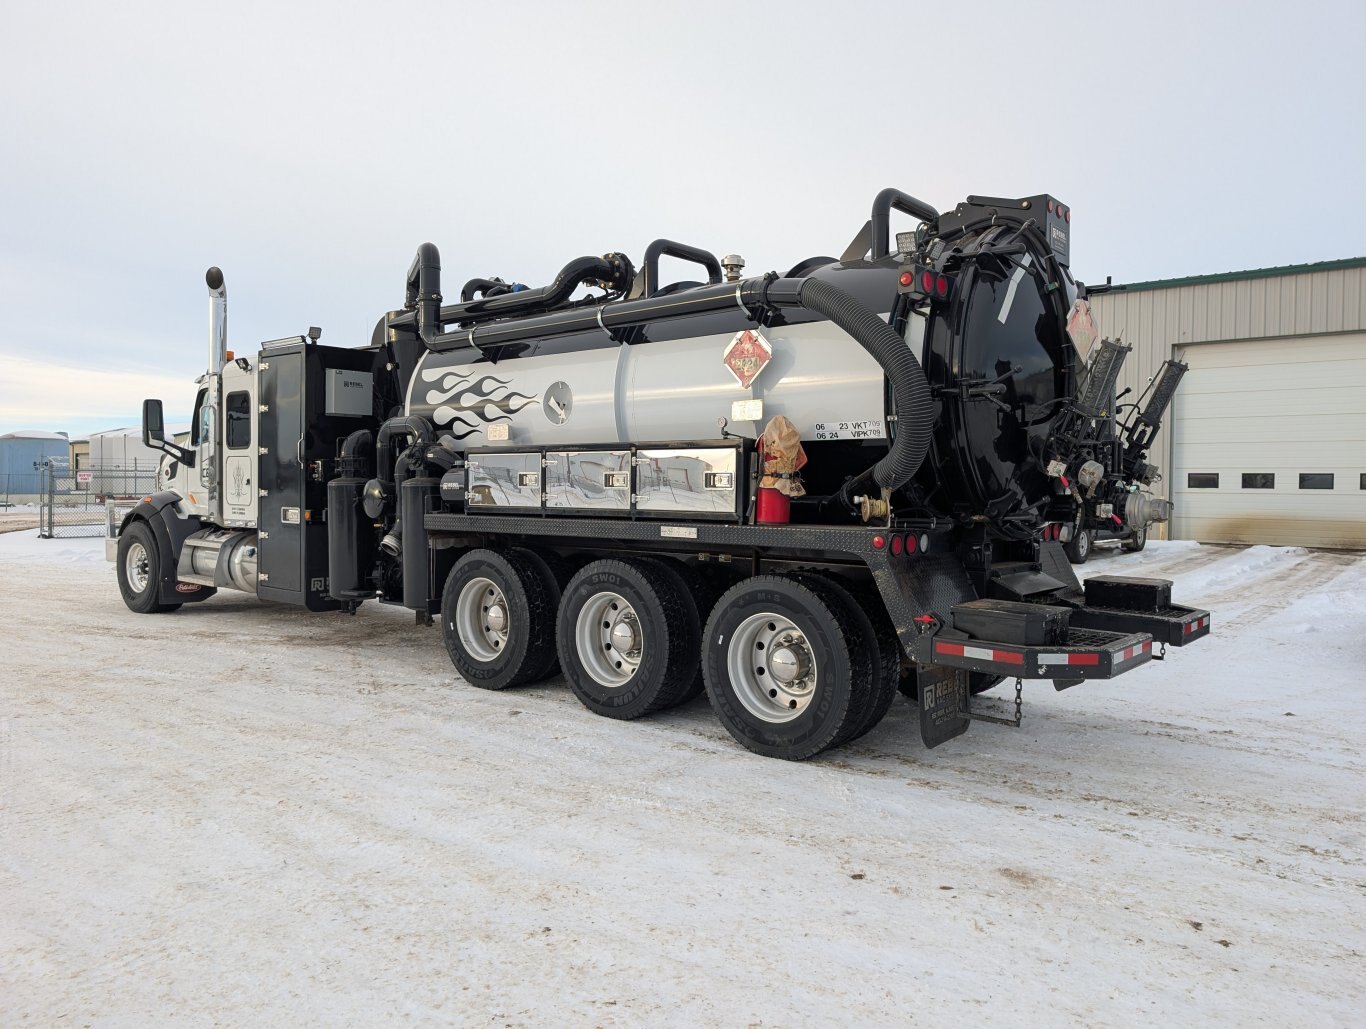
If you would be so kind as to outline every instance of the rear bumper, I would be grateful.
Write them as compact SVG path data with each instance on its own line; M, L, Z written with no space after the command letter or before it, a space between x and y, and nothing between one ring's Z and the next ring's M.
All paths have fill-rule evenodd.
M929 641L926 663L1004 677L1028 679L1107 679L1142 665L1153 659L1153 637L1143 632L1113 632L1074 628L1069 630L1064 643L1029 646L990 642L939 633Z

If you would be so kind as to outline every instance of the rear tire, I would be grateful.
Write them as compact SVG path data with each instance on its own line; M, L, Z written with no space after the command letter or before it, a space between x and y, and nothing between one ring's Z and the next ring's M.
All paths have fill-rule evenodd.
M708 622L703 643L703 667L709 699L716 714L732 737L754 753L791 760L805 760L844 740L856 727L854 722L866 709L866 697L871 689L871 660L860 661L850 653L849 641L857 641L861 632L839 603L832 604L808 586L789 577L766 575L742 580L721 597Z
M442 593L442 636L453 664L467 683L483 689L498 690L532 681L553 661L554 599L537 569L520 553L477 549L464 554L452 569Z
M675 704L685 694L695 672L699 641L694 609L687 605L679 581L653 562L609 559L591 562L573 576L564 593L557 620L557 647L562 671L578 699L593 713L619 719L635 719Z
M1131 536L1122 543L1123 550L1130 552L1138 552L1143 550L1146 545L1147 533L1147 525L1135 530Z
M1076 532L1073 537L1065 546L1065 552L1071 563L1077 565L1086 563L1091 553L1093 541L1090 530L1083 529Z
M837 745L852 741L866 733L886 712L886 708L874 718L874 704L879 700L883 681L882 643L864 598L856 598L847 585L829 575L802 571L792 574L791 578L811 588L830 606L839 605L855 629L855 636L846 638L852 662L860 666L853 671L856 679L866 678L871 685L870 689L852 698L848 724Z
M117 551L117 576L121 594L126 605L133 612L143 614L171 612L181 607L180 603L162 603L159 599L161 583L161 554L153 530L147 522L140 519L131 523L120 536Z
M717 599L724 590L716 588L712 579L704 575L697 574L697 569L666 558L648 560L668 577L679 592L698 642L689 659L693 671L682 693L674 703L675 706L687 703L702 695L706 689L701 667L700 644L702 629L710 615Z
M514 548L510 552L524 561L540 578L550 605L552 621L558 611L564 588L572 574L566 563L553 553L524 548ZM556 648L552 646L547 649L544 665L530 675L526 682L536 682L556 675L560 670Z

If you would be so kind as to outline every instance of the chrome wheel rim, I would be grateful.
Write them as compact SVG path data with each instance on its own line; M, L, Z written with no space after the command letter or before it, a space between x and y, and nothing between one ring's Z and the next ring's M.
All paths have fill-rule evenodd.
M628 685L638 670L644 655L645 639L639 616L633 606L622 595L612 592L594 594L580 609L576 618L575 639L578 654L585 670L596 683L611 690Z
M125 575L130 587L134 593L141 594L148 588L150 571L148 554L143 544L139 542L133 542L128 548L125 557Z
M453 627L467 653L476 660L490 662L506 649L511 627L511 618L505 594L493 580L482 576L471 580L462 588L457 601Z
M797 718L806 710L815 694L818 681L818 668L808 639L788 616L767 612L753 615L743 621L732 635L727 654L727 672L736 696L749 713L766 723L781 724Z

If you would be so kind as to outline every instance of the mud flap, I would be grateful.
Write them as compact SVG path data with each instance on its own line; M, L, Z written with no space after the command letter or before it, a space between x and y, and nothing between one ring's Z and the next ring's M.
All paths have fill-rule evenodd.
M919 681L920 730L924 745L931 749L966 732L971 720L966 713L969 708L969 677L967 673L946 669L922 670Z

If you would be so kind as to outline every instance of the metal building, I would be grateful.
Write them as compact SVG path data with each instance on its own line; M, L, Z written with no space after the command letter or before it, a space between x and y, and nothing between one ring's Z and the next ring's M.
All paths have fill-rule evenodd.
M1254 543L1340 548L1366 548L1366 257L1344 260L1129 284L1092 298L1098 330L1133 347L1119 385L1134 388L1122 403L1137 399L1163 360L1174 356L1190 365L1152 456L1165 475L1155 492L1171 497L1176 511L1168 535L1205 542Z
M0 503L24 503L34 501L43 489L42 467L50 459L55 459L64 468L68 459L68 441L66 436L56 433L33 430L24 430L0 435Z

